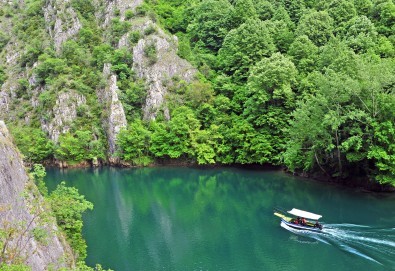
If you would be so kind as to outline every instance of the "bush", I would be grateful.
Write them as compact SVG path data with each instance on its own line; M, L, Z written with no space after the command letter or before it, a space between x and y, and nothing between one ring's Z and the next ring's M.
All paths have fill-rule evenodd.
M156 32L157 30L154 25L150 24L144 31L144 34L147 36L152 34Z
M156 63L158 59L157 56L157 51L156 47L154 43L150 43L152 44L147 44L144 49L144 53L145 55L148 59L149 65L152 65Z
M47 138L45 134L41 129L24 126L22 127L12 127L11 125L10 129L14 139L15 143L24 156L24 158L27 162L31 162L36 163L44 161L52 157L54 147L52 141Z
M134 14L135 13L131 10L126 10L125 13L125 19L128 20L132 18L133 18Z
M141 37L141 35L139 31L134 31L130 33L130 42L132 45L137 44Z
M58 185L55 191L52 192L48 199L57 221L58 226L63 230L66 235L68 241L76 254L75 257L80 260L84 260L86 256L86 243L82 236L82 226L83 228L82 214L87 210L93 210L93 204L85 199L84 195L80 195L77 189L73 187L66 187L65 183L63 182Z

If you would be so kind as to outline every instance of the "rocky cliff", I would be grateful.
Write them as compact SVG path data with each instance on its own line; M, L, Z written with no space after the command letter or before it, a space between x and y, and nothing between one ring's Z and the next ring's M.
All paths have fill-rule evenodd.
M41 196L37 193L36 188L29 178L25 170L21 156L13 144L8 131L3 121L0 121L0 231L6 232L4 239L5 253L0 254L0 260L9 263L20 261L24 262L34 270L43 270L56 269L69 265L67 256L70 250L66 244L59 239L54 220L47 216L42 201Z
M143 108L144 115L143 118L147 120L151 120L155 119L158 112L165 103L165 97L173 78L177 77L182 80L189 82L193 81L197 71L191 64L177 55L178 41L176 37L167 34L156 24L147 17L145 20L135 21L132 28L142 33L152 33L148 35L144 35L133 48L133 68L139 77L145 79L148 85L148 90L146 102ZM148 57L145 51L150 45L157 56L153 60ZM163 109L167 119L171 118L165 105Z
M0 1L0 10L3 14L0 21L0 51L0 117L14 126L22 126L39 127L56 146L61 135L68 133L72 134L79 130L92 130L92 139L103 142L108 162L116 163L116 141L119 131L128 125L127 121L140 115L144 120L155 120L160 112L167 120L171 118L166 99L175 78L189 83L195 80L197 70L189 63L177 55L178 43L177 38L162 30L155 20L147 14L137 12L136 8L143 4L143 0L123 0L65 1L57 0L33 1ZM145 82L146 93L139 103L141 113L131 112L124 109L128 102L125 94L128 90L124 79L120 78L119 66L126 64L126 72L132 74L127 80ZM124 50L131 55L130 63L114 63L113 52L117 50ZM100 51L104 44L112 48L104 52ZM138 34L137 40L132 36Z
M103 120L103 125L107 133L108 141L108 151L109 159L110 163L117 163L116 159L114 156L116 149L116 138L121 129L126 127L127 123L125 114L124 109L121 103L118 98L117 76L111 72L111 66L109 63L105 63L103 70L103 74L106 80L106 87L98 90L97 95L105 111L108 112L106 117Z

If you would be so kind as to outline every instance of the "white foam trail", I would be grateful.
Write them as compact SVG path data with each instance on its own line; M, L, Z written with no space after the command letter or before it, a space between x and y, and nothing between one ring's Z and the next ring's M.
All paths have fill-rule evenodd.
M312 238L328 245L332 245L339 248L344 251L358 256L381 265L394 266L395 246L395 228L385 229L375 229L369 226L352 224L325 224L322 232L314 232L306 230L298 230L290 227L283 223L280 223L282 227L298 235Z

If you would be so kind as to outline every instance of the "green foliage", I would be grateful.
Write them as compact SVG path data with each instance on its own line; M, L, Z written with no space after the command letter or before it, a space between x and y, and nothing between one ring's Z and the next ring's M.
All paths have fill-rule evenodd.
M125 19L128 20L132 19L134 17L134 13L133 10L126 10L125 13Z
M326 74L316 76L314 84L315 92L299 102L298 108L294 112L289 131L290 137L284 157L284 161L290 169L318 170L330 175L338 177L346 177L350 174L354 176L364 176L369 175L374 179L380 182L393 184L392 157L392 125L387 121L393 118L395 101L392 94L387 91L388 84L392 85L395 79L392 73L394 69L389 62L367 59L363 59L358 65L357 75L348 76L343 73L338 73L328 70Z
M48 190L46 186L44 180L45 175L46 177L46 172L44 166L40 164L34 164L32 169L31 174L32 175L36 185L42 195L45 197L48 195Z
M232 24L235 25L239 25L245 22L249 19L253 18L257 18L258 15L255 7L252 0L235 0L232 18Z
M95 9L91 1L89 0L72 0L71 3L72 7L80 13L83 17L87 19L94 15Z
M23 264L9 264L1 263L0 266L0 270L3 271L29 271L32 269L28 266Z
M155 43L147 43L143 50L144 51L144 55L147 57L149 65L152 65L156 63L158 59L157 58L157 51Z
M35 71L38 78L36 79L41 83L47 82L52 79L53 79L63 73L66 73L70 71L70 69L67 65L66 61L62 59L43 56L41 57L42 62L37 67Z
M15 128L16 140L27 161L34 162L51 158L55 154L56 158L76 162L105 157L104 133L99 129L91 129L101 125L100 119L105 117L97 101L96 90L104 88L102 73L104 64L111 63L111 71L117 75L118 96L124 107L130 126L118 136L119 157L135 164L144 165L155 159L182 158L202 164L221 163L268 163L285 165L292 170L302 170L336 177L365 176L382 183L392 183L391 159L393 140L391 122L394 118L394 89L395 23L395 4L390 0L319 1L305 0L187 0L148 0L134 10L125 10L125 21L120 20L121 10L114 10L115 17L109 24L107 29L100 27L94 15L96 11L91 1L70 1L71 7L76 10L83 25L78 34L63 43L60 51L55 52L46 29L53 26L46 25L41 1L27 1L25 10L20 10L20 17L14 7L3 8L4 19L12 22L14 30L0 32L0 50L6 47L12 36L21 41L21 57L17 60L22 71L31 66L37 82L33 86L25 79L18 79L18 87L13 93L18 100L26 103L37 87L42 88L38 96L39 105L28 116L29 107L15 114L21 119L27 115L37 128L40 121L49 121L58 92L72 90L85 96L87 103L77 108L77 117L70 126L70 132L60 137L56 152L45 134L39 134L32 128ZM130 47L136 45L143 35L150 35L157 31L157 24L178 37L178 55L190 61L199 71L196 81L188 82L175 77L163 83L168 90L163 107L164 112L170 111L170 119L161 115L150 124L140 121L148 87L143 80L137 80L133 66L132 52L118 47L119 39L128 35ZM144 46L144 56L150 66L158 62L157 46L152 40ZM155 22L142 31L132 31L131 23L146 15ZM0 84L6 82L8 71L4 67L0 71Z
M7 77L6 73L5 72L3 67L1 65L0 67L0 86L6 81Z
M374 129L373 145L370 148L368 152L368 158L374 161L376 166L375 179L382 184L388 184L395 185L395 148L393 143L395 139L395 127L391 121L387 121L383 123L373 123L372 125Z
M105 44L105 43L94 47L92 53L94 65L98 68L102 69L105 62L106 63L111 62L111 58L114 50L109 44Z
M125 34L127 33L131 26L130 22L126 21L122 21L118 18L115 18L111 20L110 30L111 32L111 43L114 45L116 45L121 37Z
M318 55L318 48L306 35L302 35L297 37L290 46L288 53L292 58L293 63L295 64L299 72L306 73L306 74L314 70L315 65Z
M275 53L269 58L264 58L254 66L248 79L248 85L250 92L250 96L246 102L247 106L246 110L246 114L251 116L257 125L266 121L265 116L262 116L262 111L267 103L286 108L291 106L294 98L294 94L292 91L292 85L296 80L297 71L292 61L286 57L279 53Z
M136 43L140 40L141 36L140 32L138 31L132 31L134 32L130 32L130 38L129 38L131 43L134 44L138 44Z
M187 87L185 95L187 102L192 108L196 108L205 103L209 103L213 100L214 94L211 84L207 83L203 83L198 81L195 81Z
M49 140L41 129L25 126L11 126L10 129L14 138L16 144L24 156L24 159L29 162L38 163L46 160L51 158L53 154L54 148L53 142Z
M298 27L296 31L297 35L307 35L312 42L318 46L326 44L333 34L333 20L330 16L327 11L312 11L302 16L299 23Z
M157 32L157 30L153 24L150 24L144 31L144 35L147 36L148 36Z
M147 166L151 161L151 159L149 151L149 147L151 139L151 132L145 128L143 123L139 120L136 120L130 124L127 129L121 130L117 138L117 144L119 148L118 156L123 160L133 162L133 164Z
M50 195L48 199L55 216L58 225L65 233L68 241L75 252L75 258L81 260L85 259L86 255L86 243L82 236L82 225L83 227L82 215L85 211L93 209L93 204L85 199L85 197L79 194L77 189L73 187L67 187L63 181L57 187Z
M328 12L331 17L334 21L334 24L338 26L336 27L339 29L348 21L356 16L357 12L352 1L340 0L332 0L328 5Z
M193 157L193 150L191 149L192 137L193 133L200 128L200 124L198 120L191 109L184 106L181 106L174 110L172 117L168 124L159 123L152 126L152 138L150 150L156 157L160 157L179 158L191 156Z
M132 120L141 117L141 113L147 94L147 89L144 81L140 80L133 81L129 80L124 80L119 86L120 91L119 95L119 99L120 99L124 108L126 116L128 120Z
M10 38L9 37L7 34L1 31L0 34L0 52L1 52L8 42Z
M34 239L40 244L45 245L49 244L48 243L48 233L46 229L41 227L37 227L32 230L32 231Z
M92 160L98 158L104 159L104 148L103 144L100 139L95 139L94 135L91 131L85 130L78 130L73 133L66 133L60 136L59 139L58 144L55 149L55 158L64 161L68 161L72 163L76 163L80 162L84 160Z
M250 67L252 66L264 57L270 56L273 52L275 48L270 34L268 29L264 23L258 19L250 19L236 29L231 30L226 37L222 48L220 49L218 57L224 71L231 75L233 75L239 80L245 79L248 75Z
M346 31L345 35L345 39L348 46L358 53L364 53L375 46L378 34L374 25L366 16L359 16L353 18L348 22L345 27Z
M192 19L188 26L187 30L191 35L191 40L195 43L201 41L206 48L214 52L218 51L221 48L223 40L231 28L233 8L227 0L204 0L192 9Z
M96 28L92 28L88 26L83 26L85 27L81 28L78 34L78 42L82 47L89 48L93 48L93 47L98 45L101 43L100 30Z

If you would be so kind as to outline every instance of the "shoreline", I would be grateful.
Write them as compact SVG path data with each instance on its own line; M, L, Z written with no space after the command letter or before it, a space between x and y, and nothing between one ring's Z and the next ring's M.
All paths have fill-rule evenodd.
M395 192L395 186L384 185L370 181L368 178L358 178L354 179L348 178L342 179L325 176L317 173L291 172L282 166L278 166L269 164L259 165L261 164L219 164L201 165L186 159L160 159L146 166L134 165L128 162L119 160L107 161L99 161L96 163L86 161L70 164L64 161L44 161L43 164L45 167L49 167L61 169L73 169L96 168L106 167L119 168L141 168L146 167L150 168L155 167L169 166L180 167L194 167L203 169L206 168L224 168L228 167L233 168L237 168L249 170L261 170L265 171L270 170L275 170L280 171L288 175L302 178L308 181L312 181L330 184L353 189L368 193L391 193ZM27 167L31 167L32 163L24 165Z

